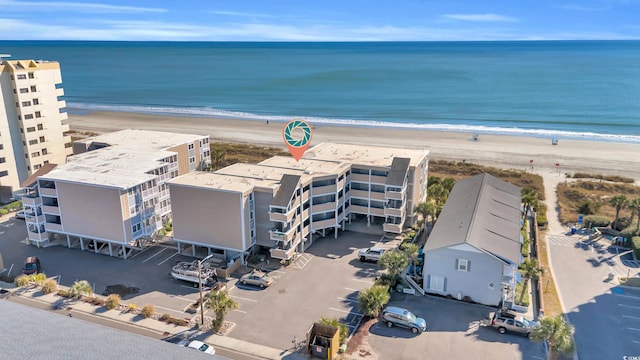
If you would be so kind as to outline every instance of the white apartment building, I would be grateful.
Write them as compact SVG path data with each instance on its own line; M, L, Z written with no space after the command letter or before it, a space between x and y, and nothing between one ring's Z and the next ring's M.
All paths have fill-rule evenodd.
M20 184L45 164L64 164L66 157L72 153L70 136L64 135L70 128L66 122L67 114L61 110L67 105L61 98L65 93L59 85L62 81L59 63L55 62L27 60L2 60L1 57L9 55L0 55L0 201L7 201L12 197L12 193L20 189Z
M380 226L382 231L401 233L403 228L414 224L416 219L413 210L416 204L425 200L428 163L428 151L416 150L324 143L311 148L299 162L289 157L275 156L256 165L246 164L235 164L212 173L194 172L169 181L172 202L174 238L182 252L185 245L190 246L193 255L197 246L226 259L234 258L247 253L256 245L269 249L272 258L289 259L296 253L301 253L313 240L313 235L324 236L333 233L335 237L352 220L360 218L370 226Z
M126 258L133 250L142 248L142 243L164 226L171 216L171 200L166 182L171 179L205 167L210 163L210 149L208 136L137 130L124 130L78 141L73 144L75 155L70 157L66 164L37 173L24 184L23 206L25 210L29 241L40 246L59 244Z

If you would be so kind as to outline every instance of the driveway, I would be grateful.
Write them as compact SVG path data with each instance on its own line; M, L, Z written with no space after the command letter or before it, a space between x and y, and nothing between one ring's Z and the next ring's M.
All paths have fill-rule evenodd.
M445 358L458 359L476 358L487 359L544 359L545 355L542 343L535 343L522 336L513 334L501 334L488 325L488 314L496 309L488 307L460 302L432 296L418 296L394 293L389 304L406 308L427 321L427 332L416 335L403 328L388 328L382 323L376 323L370 327L369 343L380 359L438 359Z

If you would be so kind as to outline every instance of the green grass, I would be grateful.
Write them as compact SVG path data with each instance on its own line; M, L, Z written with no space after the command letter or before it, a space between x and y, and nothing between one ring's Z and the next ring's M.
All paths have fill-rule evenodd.
M522 292L522 289L525 283L525 281L524 277L522 277L523 281L520 281L522 282L516 284L515 299L515 303L518 305L525 306L529 306L530 302L529 295L530 288L529 290L528 288L524 295L521 303L519 302L520 296Z
M619 278L620 284L623 285L627 286L640 287L640 278L635 277L633 278Z

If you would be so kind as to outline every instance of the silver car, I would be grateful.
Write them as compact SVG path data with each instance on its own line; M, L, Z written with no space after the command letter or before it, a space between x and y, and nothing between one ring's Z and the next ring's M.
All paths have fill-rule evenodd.
M539 323L527 319L520 315L515 314L507 312L496 312L492 317L491 326L495 328L502 334L509 332L516 333L520 334L524 336L530 337L531 332Z
M267 274L257 270L253 270L253 271L249 273L242 276L239 280L241 284L246 285L253 285L258 287L263 288L267 287L273 283L273 278L268 275Z
M410 329L412 333L417 334L426 331L426 322L423 318L416 317L413 313L406 309L398 307L390 306L384 309L381 315L381 318L388 327L398 326Z

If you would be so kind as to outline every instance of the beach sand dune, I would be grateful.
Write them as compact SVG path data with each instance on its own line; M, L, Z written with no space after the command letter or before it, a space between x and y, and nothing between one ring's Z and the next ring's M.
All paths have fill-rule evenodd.
M553 173L564 178L564 173L582 172L625 176L640 180L640 144L630 143L560 139L557 145L553 145L550 138L480 134L476 142L471 133L379 128L369 128L346 126L323 126L314 127L312 143L330 142L429 149L431 159L465 161L511 169L530 170L531 160L535 172ZM258 121L172 116L117 112L92 112L84 115L69 114L69 123L72 130L89 131L101 133L130 128L183 133L208 134L213 140L285 147L282 141L283 123L272 122L268 124Z

